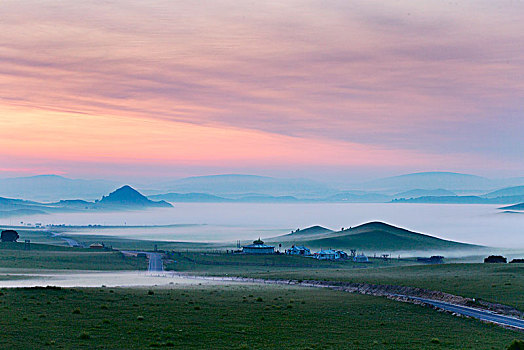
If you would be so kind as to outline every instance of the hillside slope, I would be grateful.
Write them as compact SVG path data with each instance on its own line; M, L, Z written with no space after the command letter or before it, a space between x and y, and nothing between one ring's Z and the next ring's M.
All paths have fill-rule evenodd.
M498 209L511 210L524 210L524 203L519 203L521 204L517 204L505 207L500 208Z
M509 187L505 188L485 194L483 197L489 198L493 198L505 196L524 196L524 186L512 186L514 187Z
M284 236L292 236L294 237L301 236L324 235L330 233L334 233L335 231L328 229L324 227L320 226L316 225L318 226L313 226L308 228L302 229L298 229Z
M190 177L168 182L160 183L154 186L159 190L168 190L169 192L186 193L205 193L220 196L236 194L242 194L255 193L261 195L281 196L294 195L322 196L327 195L334 191L326 185L315 181L304 179L289 179L275 178L263 176L234 174L225 174L223 175L217 175Z
M370 222L347 230L309 237L304 235L297 236L291 235L280 236L279 239L287 244L305 245L309 247L316 248L353 249L362 250L368 252L412 251L414 250L423 251L472 250L482 248L478 246L441 239L427 235L414 232L400 228L381 222Z
M370 190L403 192L415 189L426 190L443 189L452 191L457 190L488 190L496 187L492 180L474 175L446 172L423 172L403 175L373 180L360 185L365 189Z
M150 200L146 197L131 187L127 185L118 189L106 196L96 203L96 206L100 206L105 207L109 206L114 207L114 206L119 207L172 207L172 205L164 201L158 201L158 202Z

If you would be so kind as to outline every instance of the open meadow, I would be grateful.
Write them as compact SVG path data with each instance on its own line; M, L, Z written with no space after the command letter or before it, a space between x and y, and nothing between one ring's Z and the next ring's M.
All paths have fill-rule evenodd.
M0 293L0 304L10 316L0 321L0 326L11 335L0 340L0 348L98 348L112 344L117 348L147 348L168 347L189 349L214 348L262 349L267 348L360 349L504 349L514 338L522 338L522 333L508 330L472 319L461 318L427 308L372 296L352 294L334 290L288 286L239 284L216 284L203 282L202 285L180 285L164 283L162 287L28 288L3 289ZM352 282L420 287L498 302L524 310L524 267L520 264L491 265L475 263L428 265L410 259L392 259L370 258L370 263L362 264L349 261L325 261L297 256L228 254L210 249L199 251L186 249L166 252L165 269L192 275L254 277L258 278ZM17 271L124 270L147 270L147 260L143 257L124 256L119 251L99 250L66 246L61 238L34 232L33 238L57 244L31 244L31 250L25 250L24 243L0 243L0 267L4 268L0 280L7 281L30 277L13 274ZM147 248L149 241L119 240L123 248ZM93 242L101 241L103 237L91 236ZM15 332L22 326L28 333Z
M343 293L331 290L276 286L233 285L229 286L197 286L180 289L136 289L102 288L80 289L45 288L2 289L0 302L4 313L10 315L0 319L0 326L6 336L0 337L0 348L23 349L46 348L115 348L138 349L150 348L217 349L294 349L298 348L311 349L503 349L522 334L469 319L459 318L415 305L400 303L381 298Z
M263 256L199 253L176 253L173 261L167 264L167 269L195 274L248 277L274 279L333 281L408 286L440 291L471 298L483 299L487 301L505 304L524 311L524 264L491 264L475 263L421 264L412 259L398 260L371 259L369 264L361 264L350 261L319 261L315 259L282 255Z
M147 262L145 258L124 257L120 252L114 251L97 250L42 244L35 244L31 243L30 250L24 250L24 243L1 242L0 245L0 268L5 269L27 269L86 270L145 270L147 267Z

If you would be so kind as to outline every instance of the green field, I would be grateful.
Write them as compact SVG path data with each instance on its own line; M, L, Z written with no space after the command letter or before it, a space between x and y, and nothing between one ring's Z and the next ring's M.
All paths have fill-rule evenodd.
M281 255L265 256L235 255L199 253L177 253L174 258L176 262L167 265L168 269L196 274L240 276L273 279L317 280L396 285L418 287L505 304L524 311L524 264L451 264L431 265L419 264L413 261L392 259L386 262L381 259L372 259L372 264L360 264L349 262L336 262L318 261L314 259Z
M169 256L171 261L166 264L166 269L210 275L216 274L221 275L229 274L229 275L264 272L289 271L307 271L319 269L348 269L373 268L389 266L400 266L418 264L415 259L410 259L402 260L392 259L386 262L382 259L370 259L371 264L363 264L355 263L350 260L329 261L281 254L267 255L255 255L212 253L208 251L194 252L179 251Z
M128 250L153 250L156 245L159 250L196 250L200 251L203 250L224 249L225 252L225 245L206 243L178 242L158 241L140 240L123 238L105 235L75 234L68 233L63 235L88 245L97 242L101 242L108 246L115 248L113 249Z
M520 264L504 265L464 264L447 264L443 265L409 266L373 269L322 269L303 271L276 271L240 274L245 276L275 279L307 279L395 285L417 287L440 291L471 298L483 299L487 301L505 304L524 311L524 265Z
M129 257L124 258L120 252L112 251L95 251L87 249L75 248L42 244L31 244L31 250L24 250L24 243L6 243L4 242L0 244L0 268L22 269L54 269L77 270L145 270L147 267L146 259Z
M236 286L197 286L184 289L156 289L150 292L146 289L45 289L41 288L31 289L1 290L0 301L4 313L10 316L0 318L0 326L4 335L0 338L0 347L6 349L65 348L107 348L134 349L155 348L206 349L347 349L503 349L515 338L522 337L522 334L470 319L460 318L419 306L392 301L382 298L358 295L329 290L297 288L278 286Z

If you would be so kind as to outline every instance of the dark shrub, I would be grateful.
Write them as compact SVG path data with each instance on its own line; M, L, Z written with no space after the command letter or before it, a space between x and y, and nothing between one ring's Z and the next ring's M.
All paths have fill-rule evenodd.
M524 342L523 340L519 340L515 339L515 341L514 339L510 345L509 345L507 349L510 350L524 350Z

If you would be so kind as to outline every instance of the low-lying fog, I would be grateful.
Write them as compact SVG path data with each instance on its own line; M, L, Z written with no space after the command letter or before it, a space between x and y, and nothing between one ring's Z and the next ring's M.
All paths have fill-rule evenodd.
M143 228L123 227L103 229L82 229L77 233L111 235L142 239L178 241L226 241L243 240L276 236L297 228L319 225L338 230L342 227L354 226L371 221L382 221L415 231L447 239L497 247L524 248L524 213L504 213L495 205L396 204L320 203L180 203L171 208L138 211L103 213L66 213L5 219L0 220L0 224L15 225L24 222L49 224L130 226L143 225L174 225L176 226Z
M184 287L195 285L213 284L214 285L227 284L228 282L186 277L168 273L164 273L156 276L148 273L128 272L85 272L71 273L54 272L45 274L38 273L30 274L8 274L19 278L15 279L0 280L0 288L42 287L50 286L65 287L69 288L76 287L133 287L162 286L171 288Z

